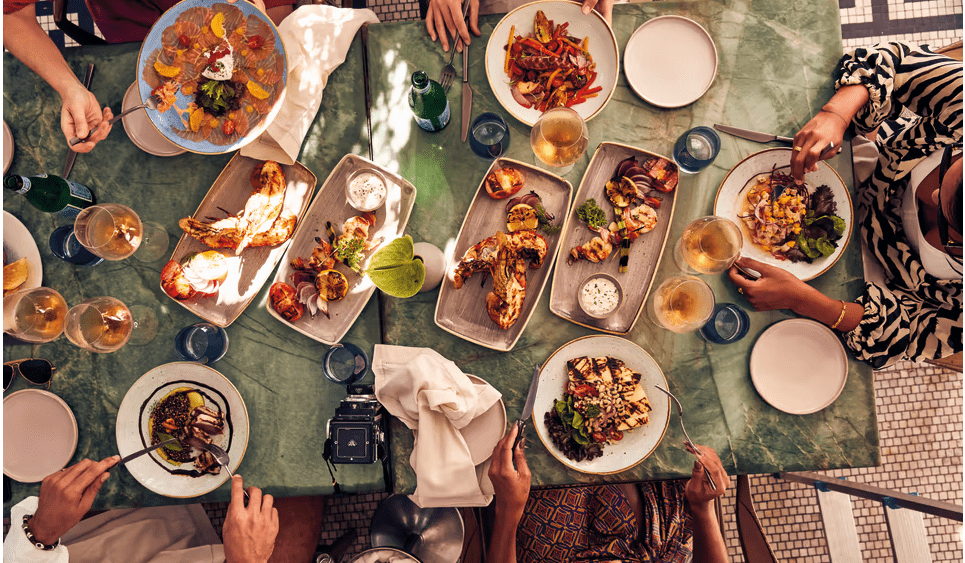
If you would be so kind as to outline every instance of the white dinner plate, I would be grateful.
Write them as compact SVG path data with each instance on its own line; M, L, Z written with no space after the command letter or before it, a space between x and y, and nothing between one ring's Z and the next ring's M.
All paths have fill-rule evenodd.
M156 156L164 157L173 156L185 153L187 149L177 146L160 133L151 122L146 109L142 109L126 115L121 119L125 131L132 142L143 151ZM138 86L136 82L129 87L124 96L122 104L122 112L141 104L138 91Z
M119 408L116 425L116 436L119 454L123 457L148 446L150 442L148 423L153 406L172 390L181 387L191 387L201 390L207 405L215 404L225 414L225 430L222 435L213 437L213 443L225 449L229 455L231 472L235 473L245 454L249 433L249 418L243 399L229 380L211 367L190 362L175 362L156 367L137 380L125 396ZM125 464L129 472L148 489L161 495L178 498L189 498L205 494L217 488L230 477L224 469L218 475L206 474L196 477L171 473L176 470L191 471L195 469L194 462L189 462L177 467L164 460L155 450Z
M505 433L507 418L504 402L501 397L491 408L474 419L460 431L468 446L471 458L475 466L489 459L496 445ZM487 384L483 379L471 374L466 375L474 384Z
M750 359L750 373L753 384L764 400L777 409L787 413L802 415L817 412L832 404L844 389L848 372L847 355L841 342L829 328L815 321L807 319L789 319L774 324L762 333L754 345Z
M657 385L667 388L667 382L661 368L647 352L632 342L619 337L604 335L592 335L576 339L559 348L546 360L541 370L532 418L539 438L550 453L563 464L580 472L592 474L609 474L621 472L636 466L654 451L662 439L669 423L670 409L669 397L657 389ZM562 398L567 380L566 362L571 359L585 356L595 357L608 356L620 359L631 369L642 374L641 380L651 404L650 421L645 426L625 432L622 441L604 446L602 456L590 461L576 462L567 458L552 442L543 416L553 408L554 400Z
M758 152L747 157L731 169L721 184L714 204L714 215L731 219L740 226L744 242L741 255L784 269L804 281L814 279L829 270L842 255L849 242L853 226L853 209L851 195L839 174L824 161L819 161L817 171L805 175L805 182L811 194L818 186L827 185L831 188L837 208L836 214L845 221L846 227L832 256L817 258L811 263L780 260L751 241L750 232L739 216L743 211L748 191L754 186L759 175L768 173L776 167L788 172L792 152L791 148L771 148Z
M588 50L596 66L597 78L591 87L603 86L598 96L571 107L587 121L599 114L610 100L616 85L619 66L619 56L616 39L611 28L599 13L594 11L587 15L582 13L580 3L557 0L540 0L519 7L505 15L496 25L487 44L486 55L486 72L490 86L499 102L507 112L528 126L533 126L542 114L535 108L526 109L513 98L509 84L510 79L504 70L506 52L504 48L508 43L511 29L515 25L515 35L526 36L533 33L533 23L536 12L540 9L556 26L569 21L568 31L570 36L588 39Z
M32 289L42 286L43 271L41 259L38 247L30 231L14 216L7 211L3 211L3 242L4 264L8 264L25 257L27 258L28 273L27 280L18 290Z
M717 72L718 58L714 41L701 25L687 18L674 15L655 17L641 25L629 39L624 52L624 71L631 89L647 102L659 107L668 108L682 107L692 103L705 94L712 84Z
M53 393L38 389L24 389L11 394L3 399L3 473L16 481L26 483L39 482L49 475L64 468L73 456L78 442L78 427L72 411L62 399Z
M12 133L7 123L3 120L3 173L6 174L12 162L14 150L14 141Z

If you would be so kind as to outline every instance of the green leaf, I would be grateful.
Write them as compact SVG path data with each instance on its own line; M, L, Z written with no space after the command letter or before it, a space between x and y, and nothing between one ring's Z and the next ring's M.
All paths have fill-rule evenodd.
M591 419L595 418L601 414L602 410L598 405L594 404L588 404L585 409L584 415L587 419Z
M833 227L836 234L841 235L843 234L846 228L846 224L844 220L840 217L834 215L830 216L833 223Z
M414 247L412 238L407 235L392 241L380 249L373 255L368 268L365 272L377 287L385 293L394 297L405 298L413 296L421 289L425 279L425 266L421 259L417 259L414 255Z
M561 414L561 420L566 424L573 427L574 413L570 411L566 411Z
M554 400L554 407L557 413L561 415L566 412L567 406L565 401Z
M574 433L572 436L573 440L578 444L583 445L587 445L591 442L588 437L580 435L579 433Z
M582 428L584 424L584 420L581 414L575 411L572 417L572 425L576 428Z
M829 256L834 253L835 248L828 240L827 236L823 236L815 241L815 249L823 256Z
M174 442L163 447L173 451L182 451L182 448L179 442ZM168 434L164 433L158 433L158 437L162 442L173 439L174 437Z

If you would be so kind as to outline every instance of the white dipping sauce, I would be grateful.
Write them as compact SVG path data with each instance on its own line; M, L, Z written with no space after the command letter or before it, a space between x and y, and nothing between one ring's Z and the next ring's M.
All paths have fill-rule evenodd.
M358 175L352 179L348 191L350 202L356 208L363 211L370 211L379 207L383 202L386 196L387 192L386 186L381 178L375 174L367 172Z
M583 305L587 312L593 315L604 315L613 311L619 304L619 292L615 284L611 281L601 277L592 279L585 283L581 289L581 300Z

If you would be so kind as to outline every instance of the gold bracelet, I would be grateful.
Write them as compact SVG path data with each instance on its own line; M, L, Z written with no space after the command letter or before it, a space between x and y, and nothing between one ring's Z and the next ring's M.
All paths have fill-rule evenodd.
M849 122L841 115L836 112L830 110L823 107L819 110L819 112L823 112L831 114L837 116L840 120L841 118L846 127L849 125Z
M847 304L843 301L841 301L842 306L841 311L839 316L835 322L830 328L833 330L837 329L838 325L841 323L845 316L846 312L846 306Z

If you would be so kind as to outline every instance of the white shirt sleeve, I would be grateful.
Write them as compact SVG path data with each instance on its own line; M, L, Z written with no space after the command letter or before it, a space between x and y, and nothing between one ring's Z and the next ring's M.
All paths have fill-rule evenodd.
M23 517L27 514L34 514L38 507L38 497L32 496L26 498L11 508L10 519L11 524L10 530L3 543L3 561L9 563L67 563L69 558L67 547L60 545L53 550L46 551L37 548L27 538L22 527Z

